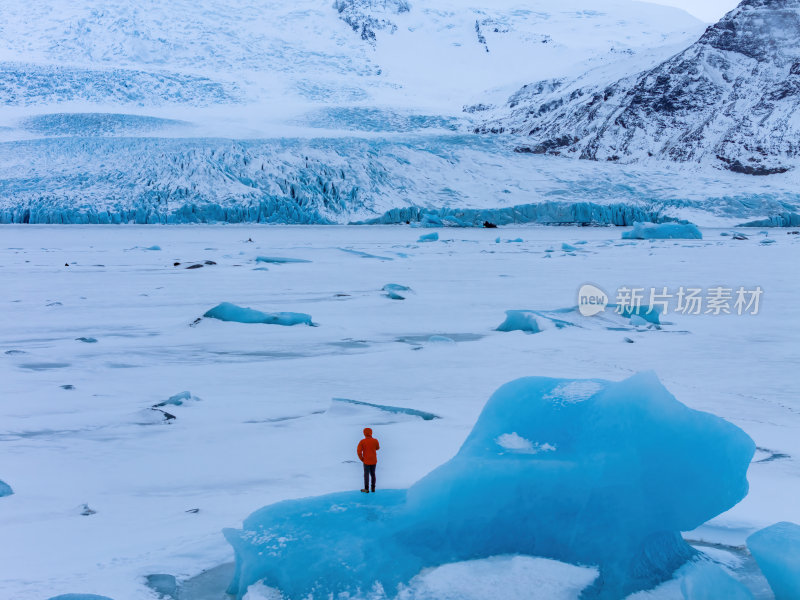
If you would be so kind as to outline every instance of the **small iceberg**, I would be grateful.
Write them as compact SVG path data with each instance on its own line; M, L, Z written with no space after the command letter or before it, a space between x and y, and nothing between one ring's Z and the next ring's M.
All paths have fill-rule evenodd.
M702 239L702 234L695 224L687 223L648 223L636 222L631 231L622 233L622 239Z
M433 233L423 235L419 237L418 242L418 243L425 242L431 242L439 240L439 236L437 232L431 232Z
M498 326L496 330L501 332L520 331L531 333L538 333L543 330L534 312L525 310L506 310L506 320Z
M10 485L1 480L0 481L0 497L10 496L14 493L13 490Z
M181 406L183 405L185 401L193 400L194 401L198 401L201 399L195 396L194 396L188 391L184 391L170 397L166 400L159 403L153 405L154 408L166 406L166 405Z
M296 263L309 263L313 261L303 259L283 257L279 257L259 256L255 259L257 263L283 264Z
M310 315L303 313L287 312L267 313L246 307L241 307L228 302L223 302L206 312L203 316L207 318L213 318L223 321L227 321L251 324L273 324L287 326L302 324L311 326L315 326Z
M386 292L386 296L392 299L397 300L404 300L408 294L406 293L411 291L410 287L397 284L390 283L383 286L382 291Z

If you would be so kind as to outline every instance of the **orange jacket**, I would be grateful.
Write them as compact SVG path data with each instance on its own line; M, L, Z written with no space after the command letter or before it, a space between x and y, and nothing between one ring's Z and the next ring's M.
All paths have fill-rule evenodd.
M373 465L377 464L377 452L380 448L378 440L372 437L372 430L369 428L365 428L364 431L365 438L360 441L357 448L357 453L360 460L367 465Z

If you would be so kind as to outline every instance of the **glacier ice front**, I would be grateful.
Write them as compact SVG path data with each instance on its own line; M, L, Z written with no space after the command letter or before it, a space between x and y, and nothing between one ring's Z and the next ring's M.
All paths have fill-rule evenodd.
M739 428L716 416L690 409L675 399L650 372L619 382L528 377L504 385L492 396L457 455L406 490L383 490L369 496L356 491L282 502L258 510L244 521L243 529L223 532L235 550L236 570L228 592L241 599L256 581L281 590L286 599L319 598L381 589L390 598L424 568L503 554L522 554L599 567L600 575L587 592L587 597L615 599L666 580L695 553L679 536L735 505L748 491L746 472L755 448L752 440Z

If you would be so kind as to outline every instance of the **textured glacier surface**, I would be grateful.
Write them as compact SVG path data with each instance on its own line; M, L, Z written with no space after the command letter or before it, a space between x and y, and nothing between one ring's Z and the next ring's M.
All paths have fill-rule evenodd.
M746 472L756 446L742 430L718 417L690 409L676 400L652 374L644 373L619 382L531 377L510 382L493 394L457 455L406 490L385 490L373 495L348 492L279 503L255 512L245 520L242 529L224 531L236 554L236 573L228 591L242 598L250 585L262 580L291 598L322 598L379 588L391 596L425 567L504 554L527 554L600 567L600 575L590 595L613 599L662 582L695 553L678 532L693 529L738 503L748 491ZM587 393L575 395L576 385Z
M766 577L775 595L776 600L789 600L800 597L800 525L788 522L780 522L765 528L752 534L747 539L747 546L755 558L761 570Z

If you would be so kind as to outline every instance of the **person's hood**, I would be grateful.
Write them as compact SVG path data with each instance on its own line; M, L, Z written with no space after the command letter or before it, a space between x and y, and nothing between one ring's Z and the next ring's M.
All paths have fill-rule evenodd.
M371 437L372 435L372 429L370 428L364 428L363 433L365 436L366 437Z

